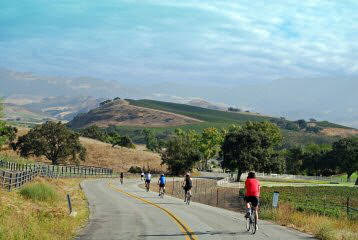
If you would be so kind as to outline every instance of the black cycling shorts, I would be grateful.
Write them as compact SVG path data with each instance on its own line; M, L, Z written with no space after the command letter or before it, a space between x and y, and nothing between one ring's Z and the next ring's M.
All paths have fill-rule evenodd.
M245 200L248 204L250 202L252 206L253 207L257 207L259 204L259 197L253 196L245 196Z
M150 183L151 180L145 180L146 183Z
M159 187L163 187L164 189L165 185L166 184L159 184Z
M188 186L184 186L183 188L186 194L192 187Z

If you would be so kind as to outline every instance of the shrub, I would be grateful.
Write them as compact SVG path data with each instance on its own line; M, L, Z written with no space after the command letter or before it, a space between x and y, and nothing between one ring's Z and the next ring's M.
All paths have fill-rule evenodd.
M140 167L136 166L131 166L129 170L128 171L128 172L136 174L134 173L142 173L142 169Z
M20 194L24 197L28 199L36 200L41 201L47 201L45 202L53 201L57 200L58 196L56 191L49 185L42 183L34 183L25 186L20 190Z

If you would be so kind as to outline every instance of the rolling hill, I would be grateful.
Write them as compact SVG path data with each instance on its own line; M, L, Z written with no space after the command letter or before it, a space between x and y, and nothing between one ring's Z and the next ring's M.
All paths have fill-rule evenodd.
M83 128L92 125L96 125L100 127L109 127L123 135L129 136L137 143L144 143L144 136L142 132L143 128L150 128L156 133L159 138L164 139L168 137L178 126L184 130L193 130L200 131L208 127L224 128L232 124L242 124L247 121L278 121L278 118L243 112L235 112L221 111L204 108L183 104L150 100L137 100L127 99L121 103L114 101L106 104L85 114L79 115L68 124L73 128ZM337 140L337 136L348 136L358 134L357 130L325 121L317 121L311 125L318 126L324 130L319 133L306 132L302 130L298 131L293 131L282 128L282 132L284 136L284 146L290 146L299 144L318 143L331 143ZM170 122L166 121L168 115L174 119ZM292 123L291 121L286 121Z
M130 104L125 100L114 100L105 104L104 104L97 108L92 110L87 113L76 116L69 124L72 128L84 128L92 125L96 125L100 127L121 126L131 126L154 127L163 127L187 125L201 122L201 121L190 116L177 114L179 113L164 111L160 109L147 108Z

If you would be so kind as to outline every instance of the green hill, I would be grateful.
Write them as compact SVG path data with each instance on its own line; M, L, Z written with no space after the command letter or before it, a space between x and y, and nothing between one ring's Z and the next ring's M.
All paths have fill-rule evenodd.
M126 99L131 105L174 113L198 119L204 121L198 123L186 125L178 126L157 127L151 128L159 137L163 139L167 137L177 128L179 127L184 130L193 130L200 131L208 127L212 127L223 128L228 126L231 124L241 124L247 121L264 121L279 120L276 118L249 113L235 112L228 112L208 109L182 104L149 100L136 100ZM282 133L284 137L283 146L288 147L294 145L301 145L311 143L333 143L338 137L333 137L325 136L321 134L309 133L301 131L293 131L282 129ZM141 126L120 126L114 127L110 127L121 134L130 136L136 143L144 143L144 137L142 131L145 127ZM338 127L347 128L345 127L327 122L323 122L324 127ZM317 122L317 125L322 122Z
M107 103L75 118L68 124L74 128L81 128L92 125L96 125L119 133L131 137L135 143L145 143L143 129L152 129L160 139L166 139L176 128L180 128L184 130L192 130L201 131L207 127L225 128L232 124L242 124L247 121L270 121L275 123L282 129L282 133L284 137L283 146L288 147L295 145L303 145L311 143L333 143L338 137L328 136L322 129L326 130L337 129L347 131L347 127L327 122L327 121L307 123L307 128L301 128L298 123L281 118L270 117L248 112L232 112L208 109L190 105L150 100L139 100L125 99L121 104L117 101L111 100ZM170 118L171 122L168 122Z
M182 104L168 102L164 102L152 100L134 100L126 99L130 104L136 106L140 107L144 107L158 110L170 112L187 116L211 123L227 123L231 124L235 122L241 123L247 121L261 121L270 120L272 117L262 116L258 115L244 112L229 112L214 110Z

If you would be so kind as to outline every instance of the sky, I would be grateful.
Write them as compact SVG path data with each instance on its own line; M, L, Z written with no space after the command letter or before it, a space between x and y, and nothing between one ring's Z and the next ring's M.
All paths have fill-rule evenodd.
M54 1L42 0L2 0L0 4L0 68L49 76L66 77L90 77L113 81L134 86L144 85L177 84L192 86L197 91L191 91L192 97L199 96L203 90L200 86L220 87L228 89L242 85L259 84L267 84L280 79L343 79L355 79L358 75L358 0L276 0L272 1L228 0L107 0L103 1L87 0L58 0ZM220 101L220 96L213 91L212 95L215 101ZM233 96L225 102L236 102Z

